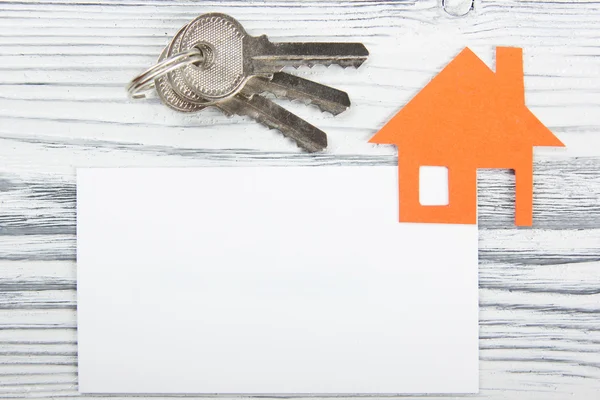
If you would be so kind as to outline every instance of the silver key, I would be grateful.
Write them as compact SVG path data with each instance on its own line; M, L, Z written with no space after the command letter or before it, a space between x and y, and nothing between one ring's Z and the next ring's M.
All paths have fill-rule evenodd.
M218 103L216 106L227 114L232 115L248 116L255 120L272 129L277 129L285 136L295 141L298 146L308 152L315 152L323 150L327 147L327 135L322 131L301 118L292 113L268 99L261 96L245 93L245 88L241 93L237 94L231 98Z
M283 72L273 74L270 78L262 77L254 77L246 83L244 90L247 95L262 94L266 92L273 94L277 97L299 101L319 107L322 111L326 111L336 115L344 111L351 105L350 100L346 92ZM218 105L217 102L208 102L201 99L195 101L182 93L169 81L164 76L156 79L155 85L160 98L169 107L182 112L191 112L198 111L209 105ZM157 62L162 62L168 55L168 49L164 49Z
M178 49L174 49L173 54L196 47L203 51L206 61L199 66L191 65L180 68L185 82L199 97L209 100L221 100L241 91L248 79L254 76L267 76L280 71L286 66L311 66L317 64L351 66L358 67L368 58L368 50L360 43L271 43L266 36L253 37L247 34L241 24L228 15L217 13L203 15L190 22L184 32Z
M336 115L346 110L351 105L347 93L315 82L282 72L278 72L272 75L270 79L266 77L264 78L250 79L246 84L252 93L259 93L268 92L278 97L292 100L296 100L315 105L322 110ZM180 96L192 103L207 105L216 103L199 97L189 86L183 78L181 69L177 69L167 74L168 80L173 90ZM158 61L176 54L174 49L179 49L182 37L187 25L178 31L168 46L166 57L161 57Z
M336 115L346 110L351 105L347 93L315 82L282 72L274 73L270 78L250 79L246 84L252 93L261 93L268 92L280 98L300 101L317 106L322 110ZM183 78L181 69L177 69L167 74L168 80L173 90L180 96L193 103L208 105L215 102L204 99L197 95L187 84ZM184 25L176 34L168 46L166 57L172 56L180 47L183 34L188 25Z
M277 129L285 136L295 141L298 146L306 151L311 152L321 151L327 147L327 137L325 133L289 111L273 102L258 95L240 93L235 95L231 98L212 105L228 115L248 116L271 129ZM173 90L165 77L159 77L154 84L162 101L168 106L176 111L193 112L202 110L206 106L189 102Z
M327 111L336 116L351 106L350 100L346 92L283 72L273 73L272 78L256 77L248 80L242 91L260 94L266 92L272 93L277 97L300 101L306 104L312 104L318 107L323 111Z
M299 147L309 152L321 151L327 147L327 137L325 133L289 111L273 102L258 95L255 88L265 88L261 83L244 89L241 94L237 94L230 98L219 102L213 105L228 115L248 116L270 128L279 130L285 136L295 141ZM191 102L173 90L166 76L161 76L155 80L155 86L160 99L169 107L177 111L186 112L195 112L204 109L206 105ZM165 49L159 58L159 62L166 58L169 49Z

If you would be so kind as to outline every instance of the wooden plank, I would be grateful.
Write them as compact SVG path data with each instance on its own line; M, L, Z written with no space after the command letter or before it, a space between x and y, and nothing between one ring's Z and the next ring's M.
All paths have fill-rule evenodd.
M559 264L573 262L587 262L600 260L600 229L588 230L529 230L523 229L517 230L494 229L480 231L479 240L479 258L480 262L512 263L530 265L549 264ZM31 235L13 235L1 237L0 246L0 260L54 261L58 260L75 261L76 253L76 238L74 234L33 234Z
M157 146L117 145L113 143L66 143L58 148L53 148L51 143L36 143L28 146L18 140L16 145L4 147L8 149L16 147L24 166L35 171L52 170L43 172L30 172L13 167L0 169L0 201L3 205L0 221L0 235L9 236L32 235L31 240L37 240L36 235L73 235L75 231L75 212L76 192L74 167L46 167L43 154L50 152L67 164L82 166L203 166L278 165L333 165L348 166L371 165L396 165L396 157L389 156L327 155L311 156L304 154L267 154L250 151L211 151L189 148L172 148ZM600 157L572 158L555 156L546 158L539 157L534 166L534 229L593 229L600 226L600 180L597 176L600 166ZM510 171L496 170L480 170L479 175L479 224L482 229L514 228L514 175ZM25 160L26 155L32 158L30 162ZM50 243L39 243L44 247Z

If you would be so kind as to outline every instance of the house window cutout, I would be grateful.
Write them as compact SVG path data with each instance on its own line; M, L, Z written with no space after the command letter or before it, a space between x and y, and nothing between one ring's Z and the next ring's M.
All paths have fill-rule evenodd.
M419 173L419 201L422 206L445 206L449 204L448 168L443 166L420 166Z

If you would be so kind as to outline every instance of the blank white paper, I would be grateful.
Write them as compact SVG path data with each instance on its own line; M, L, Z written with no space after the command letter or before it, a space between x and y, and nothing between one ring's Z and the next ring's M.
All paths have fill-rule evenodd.
M477 393L478 389L478 321L477 226L398 223L397 167L331 167L265 167L122 169L79 169L77 175L77 223L79 390L86 393L323 394Z

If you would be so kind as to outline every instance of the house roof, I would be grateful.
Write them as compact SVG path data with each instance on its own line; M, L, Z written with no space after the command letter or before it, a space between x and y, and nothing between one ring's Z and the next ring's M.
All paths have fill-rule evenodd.
M522 60L522 50L514 48L497 48L497 72L495 73L469 49L466 48L435 77L369 141L373 143L394 144L414 151L427 152L445 152L450 147L460 146L465 151L480 151L487 150L512 152L525 146L565 146L531 112L526 106L524 100Z

